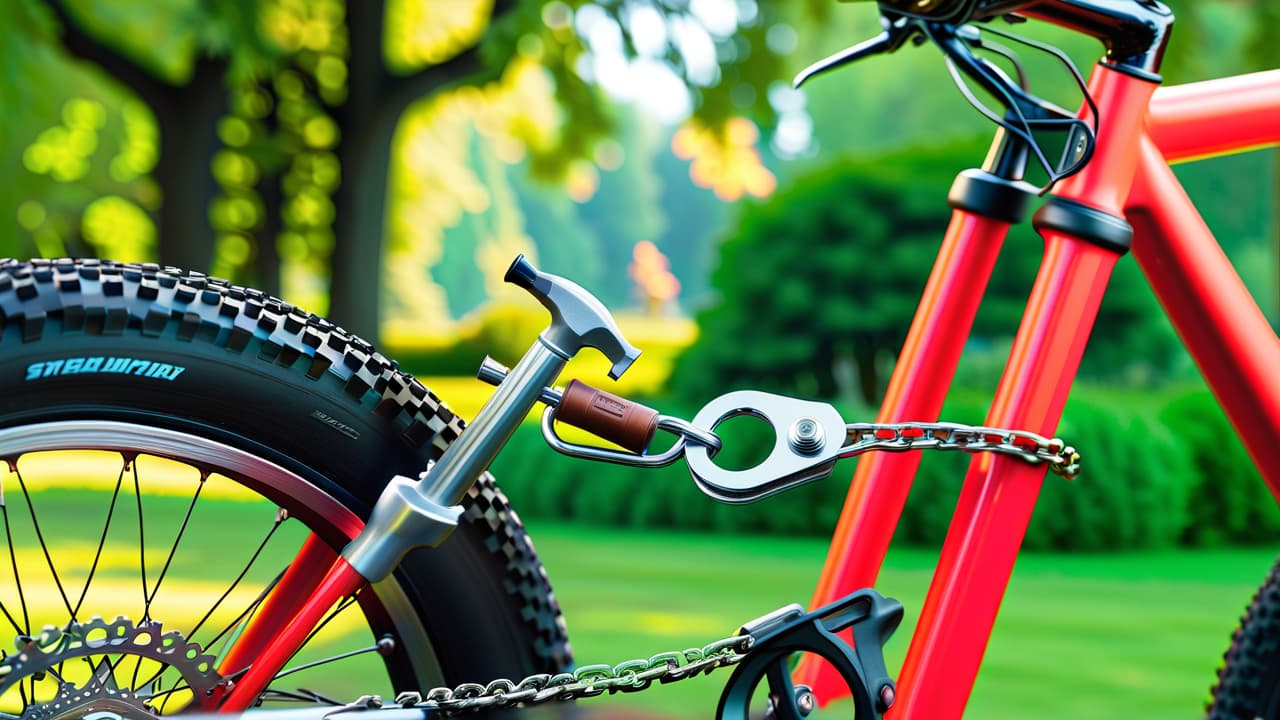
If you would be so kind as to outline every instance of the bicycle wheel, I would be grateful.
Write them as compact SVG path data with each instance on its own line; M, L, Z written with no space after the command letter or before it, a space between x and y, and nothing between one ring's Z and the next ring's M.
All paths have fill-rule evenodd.
M307 537L339 550L360 524L390 476L417 474L457 436L463 425L432 393L368 345L328 322L257 291L177 269L89 260L15 262L0 260L0 460L0 501L12 587L0 562L0 625L22 636L77 620L80 632L139 634L143 623L219 652L229 646ZM356 605L324 632L363 627L355 637L390 638L375 666L394 691L563 670L571 661L562 618L541 564L518 518L488 475L469 493L462 525L441 548L412 553L390 579L360 593ZM145 683L160 641L151 638L131 655L88 660L90 677L63 681L75 653L59 660L52 689L19 682L0 701L18 694L25 713L59 717L69 697L54 698L60 686L78 698L109 684L138 705L164 691ZM328 665L338 686L367 693L344 664ZM211 642L225 618L199 617L209 607L231 618L222 636ZM127 617L124 625L89 620L90 614ZM333 656L354 648L328 647L307 656ZM271 698L299 695L276 687ZM227 598L249 601L242 610Z
M1213 699L1207 716L1213 720L1244 719L1280 720L1280 560L1254 597L1233 637L1224 658L1224 666L1219 672L1219 679L1213 690Z

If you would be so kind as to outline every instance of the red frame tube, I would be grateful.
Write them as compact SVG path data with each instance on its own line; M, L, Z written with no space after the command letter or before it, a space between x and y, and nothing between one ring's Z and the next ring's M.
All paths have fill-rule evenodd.
M1136 231L1134 253L1265 475L1274 495L1280 495L1280 391L1267 381L1267 371L1280 366L1280 345L1165 163L1280 142L1280 70L1159 90L1140 79L1100 65L1090 82L1102 121L1097 156L1083 172L1061 184L1056 194L1117 215L1128 212ZM1045 471L1001 458L977 455L972 462L901 677L897 703L888 715L894 718L960 717L968 698ZM1053 434L1117 254L1061 233L1047 232L1046 255L988 422ZM891 461L872 471L859 467L814 604L832 599L839 591L873 584L907 490L877 490L878 483L910 484L910 478L890 475ZM880 419L932 419L936 414L909 417L898 414L902 407L939 405L953 375L919 372L937 359L904 351L894 376L923 378L889 393ZM825 701L841 694L816 675L818 695ZM929 302L923 302L912 329L921 325ZM916 462L898 465L909 476Z
M1149 133L1169 163L1252 149L1280 143L1280 121L1276 118L1280 105L1280 69L1165 88L1157 91L1150 106Z
M877 421L937 420L982 298L1010 225L957 209L952 218L888 387ZM860 588L873 586L897 525L921 459L920 452L871 454L861 457L811 606L821 607ZM834 697L847 692L843 678L828 663L808 662L796 669L796 681L812 687L820 698Z
M967 703L1046 470L1006 458L978 455L972 460L899 680L899 702L890 712L891 718L931 719L960 717ZM1047 249L987 421L988 425L1018 428L1049 435L1056 429L1113 267L1121 252L1063 232L1048 231L1043 234ZM1103 149L1082 172L1061 183L1056 195L1119 216L1138 165L1137 147L1155 85L1099 64L1090 80L1090 91L1101 110L1097 145Z
M1149 139L1142 144L1142 165L1130 196L1128 211L1135 230L1133 251L1152 288L1236 430L1274 496L1280 501L1280 385L1274 381L1280 364L1280 345L1272 329L1154 144ZM1272 120L1273 128L1280 132L1280 120Z
M227 677L248 667L280 630L292 621L297 611L297 599L311 596L338 555L330 546L312 533L304 542L300 550L276 586L263 602L243 632L225 654L219 664L218 671L220 676Z
M241 712L256 704L261 693L280 670L305 642L312 631L321 621L332 605L342 598L354 594L368 582L342 558L338 557L328 570L315 590L298 609L289 623L284 625L256 657L246 673L233 685L218 708L218 712Z

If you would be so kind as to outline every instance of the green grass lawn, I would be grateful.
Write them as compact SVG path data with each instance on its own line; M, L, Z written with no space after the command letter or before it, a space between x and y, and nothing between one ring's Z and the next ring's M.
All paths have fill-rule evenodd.
M1019 563L970 705L970 718L1198 717L1230 631L1275 556L1275 548L1113 555L1027 555ZM701 645L733 632L742 623L791 602L807 603L827 548L821 540L730 536L592 528L538 521L530 529L564 608L579 664L608 663ZM225 586L271 525L275 508L244 502L211 488L196 508L188 534L175 555L151 614L174 629L189 626ZM54 561L72 589L80 587L92 561L110 490L52 487L31 495L49 533L61 525ZM136 525L130 519L134 497L126 490L85 609L91 613L140 615L141 591L137 578ZM710 716L728 670L646 692L586 700L596 708L630 707L657 717L698 718ZM909 550L892 552L877 589L904 602L907 619L886 650L891 669L899 667L932 572L933 552ZM187 507L186 490L178 483L172 496L148 497L147 562L153 584ZM373 690L377 658L366 656L301 684L344 698ZM328 628L315 652L320 656L369 643L353 616ZM29 537L24 504L11 484L7 486L10 518L19 537ZM37 547L18 545L16 556L36 581L47 570ZM210 626L222 625L253 597L248 587L236 590ZM45 576L45 596L27 596L33 615L62 613ZM287 558L257 565L247 580L264 583ZM0 603L18 608L6 567L0 573ZM289 533L295 543L301 528L291 527ZM111 487L116 475L101 478Z
M1273 548L1133 555L1027 555L1020 560L966 715L978 718L1162 718L1199 716L1220 658L1236 620L1276 556ZM566 614L579 663L613 662L672 649L697 646L733 631L738 624L790 602L807 603L826 550L822 541L604 530L541 524L531 529ZM932 572L934 554L910 549L891 553L877 589L907 605L906 620L885 652L892 668L900 666ZM632 695L586 701L642 707L668 717L709 717L726 674L717 674Z

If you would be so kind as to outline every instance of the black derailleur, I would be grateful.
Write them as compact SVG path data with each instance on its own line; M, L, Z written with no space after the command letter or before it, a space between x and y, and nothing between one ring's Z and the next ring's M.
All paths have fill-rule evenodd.
M856 720L880 719L893 703L896 687L885 666L882 647L903 619L903 606L896 599L883 597L873 589L863 589L807 614L799 604L781 609L743 626L740 632L755 639L746 658L736 666L720 698L717 715L720 720L742 720L749 717L753 693L763 679L767 682L772 716L778 720L801 720L812 712L816 703L810 689L792 684L789 660L796 653L811 653L822 658L838 671L852 694ZM851 627L855 645L851 647L837 633Z

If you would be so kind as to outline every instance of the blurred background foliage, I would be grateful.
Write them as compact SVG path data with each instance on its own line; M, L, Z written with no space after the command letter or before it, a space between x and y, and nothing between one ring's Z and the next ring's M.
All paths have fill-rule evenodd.
M770 0L369 0L10 0L0 5L0 255L86 255L177 264L260 287L374 338L466 414L487 391L462 380L486 353L512 363L545 321L541 310L501 284L502 270L517 252L598 292L648 354L622 386L686 414L723 389L751 386L834 400L852 417L870 416L887 380L950 212L943 199L954 173L979 163L992 130L957 94L937 53L926 47L870 60L795 92L787 80L806 64L878 31L872 5ZM1080 388L1061 429L1088 457L1089 469L1077 484L1050 483L1027 544L1038 548L1095 549L1268 540L1280 537L1280 521L1216 410L1130 258L1121 262L1085 359ZM642 477L610 467L555 461L525 427L499 462L509 491L526 513L630 524L822 534L832 526L844 493L838 482L815 485L746 509L706 503L681 473ZM1273 150L1183 165L1177 171L1273 323L1280 305L1277 212L1280 154ZM1180 23L1168 56L1167 77L1178 82L1280 66L1279 0L1178 0ZM993 391L1040 254L1034 233L1019 229L1009 239L961 370L949 418L978 422ZM961 458L926 462L899 535L914 544L937 542L954 503ZM1050 60L1026 57L1037 91L1069 107L1080 103L1072 81ZM1099 53L1096 44L1049 29L1021 27L1062 47L1085 69ZM600 362L586 357L574 367L598 377ZM545 464L536 477L516 471Z

